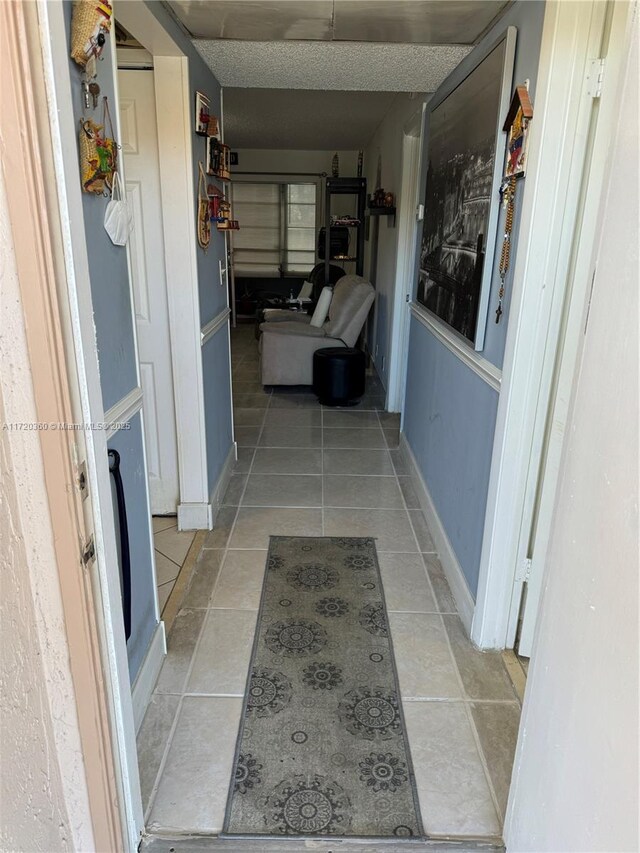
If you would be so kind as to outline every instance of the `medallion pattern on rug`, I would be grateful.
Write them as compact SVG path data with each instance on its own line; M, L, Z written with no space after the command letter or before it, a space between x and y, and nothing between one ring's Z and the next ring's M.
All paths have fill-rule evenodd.
M265 836L396 838L422 838L423 834L396 673L374 540L367 538L329 538L271 537L261 604L224 827L224 835Z

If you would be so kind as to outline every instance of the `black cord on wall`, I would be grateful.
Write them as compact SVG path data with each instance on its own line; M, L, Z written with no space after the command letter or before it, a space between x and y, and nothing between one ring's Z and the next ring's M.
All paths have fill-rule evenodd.
M121 591L126 641L131 637L131 572L128 527L123 483L120 471L120 454L115 449L108 449L109 469L114 479L118 512L122 579L122 587Z

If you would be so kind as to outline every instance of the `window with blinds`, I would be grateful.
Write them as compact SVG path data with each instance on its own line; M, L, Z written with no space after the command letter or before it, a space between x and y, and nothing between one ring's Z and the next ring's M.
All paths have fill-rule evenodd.
M307 274L315 264L316 207L316 183L261 183L235 182L233 186L234 217L241 222L241 230L233 235L235 275L276 276L283 274Z

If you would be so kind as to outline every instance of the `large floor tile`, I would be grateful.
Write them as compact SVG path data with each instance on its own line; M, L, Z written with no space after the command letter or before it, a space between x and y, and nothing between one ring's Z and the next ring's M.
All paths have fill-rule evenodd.
M235 427L248 426L261 426L264 420L266 410L253 408L239 407L234 409L234 423Z
M412 482L411 477L404 475L397 477L406 505L407 509L411 510L420 508L420 504Z
M164 608L175 585L175 581L170 581L159 585L157 588L159 613L162 615Z
M265 426L286 429L294 427L321 427L322 415L320 406L313 408L301 408L295 409L287 408L283 409L271 408L267 411L265 419Z
M432 614L391 612L389 616L394 652L398 670L402 699L436 699L459 698L461 693L453 660L449 650L446 635L438 615Z
M404 554L382 553L378 555L388 611L396 611L430 613L437 610L432 592L426 575L426 571L420 554Z
M254 375L254 378L240 379L233 378L233 387L234 393L238 395L247 394L259 394L263 393L263 387L258 377Z
M432 536L424 516L421 510L410 510L409 513L418 544L419 550L424 553L435 553L436 549Z
M291 536L317 536L322 535L322 509L260 508L242 507L239 511L236 523L230 542L230 548L251 549L267 549L270 535Z
M458 616L452 615L443 617L453 652L463 683L464 688L470 699L513 701L517 698L500 652L482 652L474 649Z
M382 449L386 447L384 436L381 429L363 428L355 427L353 428L325 428L323 431L323 443L325 448L366 449Z
M285 427L265 425L260 438L260 447L287 448L318 448L322 446L322 430L317 427Z
M258 426L236 426L235 431L235 437L238 447L253 447L257 446L260 436L262 427Z
M180 565L159 552L155 550L156 579L159 586L175 580L180 570Z
M397 449L399 446L399 430L395 428L384 428L383 431L386 446L390 449Z
M258 448L255 454L251 473L290 474L322 474L322 451L315 449L296 449Z
M154 535L154 545L155 549L170 559L178 565L182 565L195 535L195 531L179 531L175 528L171 528L159 532Z
M274 392L271 398L271 409L285 409L318 408L318 401L314 394L301 393L297 394L293 393L285 394Z
M167 642L168 650L155 689L156 693L183 693L189 668L193 654L204 620L207 610L182 610L176 617Z
M401 450L399 449L391 449L389 453L396 475L408 475L411 473L407 463Z
M238 506L240 502L248 477L247 473L234 473L231 477L227 488L223 498L223 505L234 506Z
M234 405L239 408L252 408L265 409L268 407L270 399L269 395L262 393L239 393L234 395Z
M208 610L205 624L186 689L187 693L195 693L244 696L245 687L257 615L257 611L249 610L217 610Z
M217 550L203 550L199 556L188 588L182 604L183 608L206 608L217 580L224 551Z
M324 473L340 475L394 475L394 470L387 450L375 449L369 450L325 449L324 454Z
M404 708L424 825L427 835L499 836L501 829L464 704L447 702L406 702Z
M257 611L259 604L268 551L258 551L254 550L236 551L230 550L226 554L211 602L211 607L238 610L248 609Z
M401 417L400 413L385 412L379 412L379 419L383 428L393 428L399 430L400 428Z
M234 473L247 473L249 470L252 464L255 452L255 448L237 448L237 458L233 468Z
M342 509L326 508L324 512L325 532L326 536L349 536L372 537L376 539L376 546L379 552L389 551L394 552L417 552L415 541L407 515L406 510L356 509Z
M249 478L242 503L247 506L317 507L321 507L322 503L322 477L318 475L288 475L252 474Z
M160 783L150 815L148 827L151 831L168 830L199 833L219 833L222 827L242 702L242 698L185 697Z
M347 409L343 410L325 409L323 412L323 426L326 428L371 428L380 429L380 424L377 412L373 411L361 411L357 409Z
M213 529L208 534L204 544L204 549L221 549L226 547L232 527L236 517L237 509L235 506L222 506L217 515L215 520Z
M500 818L504 821L520 721L520 706L515 703L495 703L472 703L471 708L473 717L500 811Z
M153 530L154 534L163 530L171 528L177 528L177 517L173 514L168 516L153 516L152 521Z
M146 812L162 759L165 751L180 699L177 695L154 693L151 698L137 737L137 751L143 810Z
M331 507L373 508L403 509L403 503L401 494L395 478L383 476L357 476L325 475L324 480L324 506Z
M457 613L457 607L449 585L437 555L429 553L422 555L434 592L438 608L441 613Z

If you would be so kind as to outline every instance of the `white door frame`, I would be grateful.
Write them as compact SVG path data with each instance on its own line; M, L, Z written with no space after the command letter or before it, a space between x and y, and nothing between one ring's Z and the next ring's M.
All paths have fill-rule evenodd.
M57 178L57 201L66 274L66 288L80 396L79 403L85 423L105 422L93 314L88 257L84 224L76 141L77 129L72 107L71 84L68 55L59 47L66 44L67 33L62 1L38 0L38 13L45 82L49 104L49 119L53 143L51 152ZM96 559L93 567L95 603L103 657L103 665L115 754L114 759L124 835L128 850L136 850L144 827L137 756L133 707L120 592L119 561L112 505L112 489L107 459L107 433L102 430L87 430L85 434L89 488L91 496Z
M159 156L163 174L172 176L170 180L163 180L161 188L165 262L176 424L180 501L178 505L178 529L211 529L213 520L207 476L206 441L197 260L197 242L193 177L191 98L188 59L144 3L122 2L116 9L117 18L153 56ZM167 105L177 106L181 119L176 121L175 114Z
M408 352L409 306L414 285L415 255L418 228L416 212L419 195L419 183L425 102L403 127L402 170L398 227L397 256L389 362L389 382L386 405L387 411L402 412L403 408Z
M529 553L528 536L523 536L523 518L532 512L535 501L534 481L541 462L543 432L539 426L547 421L553 371L561 335L561 319L575 245L576 227L582 195L590 126L592 119L595 81L589 79L590 61L600 56L607 5L597 0L582 0L574 3L547 3L544 24L519 238L520 250L511 279L514 287L497 418L477 598L471 633L473 642L483 649L512 647L516 636L517 615Z
M518 652L528 657L531 651L551 530L563 446L576 367L585 326L585 310L596 268L596 259L593 254L600 228L599 202L608 165L611 139L618 104L618 81L624 63L628 10L623 3L608 6L612 18L604 25L609 32L606 53L606 69L596 117L595 112L589 134L590 149L572 254L565 304L558 320L563 329L556 359L549 359L548 380L551 396L549 410L545 418L540 414L535 424L534 460L541 459L540 467L529 466L527 489L527 501L520 531L520 552L528 547L531 563L527 584L526 604L518 635ZM521 612L522 590L515 586L510 611L510 637L517 631Z

